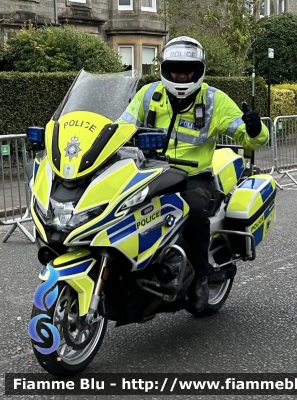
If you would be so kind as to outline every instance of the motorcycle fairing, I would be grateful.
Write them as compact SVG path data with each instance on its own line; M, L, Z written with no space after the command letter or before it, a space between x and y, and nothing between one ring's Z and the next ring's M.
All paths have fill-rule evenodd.
M157 250L180 225L188 215L189 207L185 201L177 194L169 194L153 198L150 203L147 203L142 207L119 222L101 231L92 241L91 246L113 247L116 248L128 258L132 264L132 270L139 270L145 268L148 264ZM170 227L166 222L166 216L174 217L174 224ZM147 214L142 213L144 210L152 210Z
M51 189L53 177L53 172L47 159L48 158L44 158L40 163L36 174L33 189L33 194L38 200L40 204L44 209L44 210L48 210Z
M39 202L39 206L42 207L45 213L48 209L53 176L53 172L48 161L47 156L40 161L35 159L33 173L34 185L33 185L31 201L30 205L30 209L32 217L37 229L41 236L44 241L47 242L46 234L44 229L34 209L34 204L36 200Z
M79 315L82 316L88 312L94 288L94 281L88 275L91 269L95 266L96 260L91 257L91 253L89 250L77 248L76 250L64 254L58 257L48 264L54 268L59 273L59 277L58 281L65 281L78 293ZM46 281L49 277L49 270L46 266L39 275L40 280Z
M132 137L136 130L135 124L127 124L119 126L115 124L109 119L101 115L88 111L73 111L62 116L56 121L51 120L47 125L45 134L47 154L51 167L55 173L62 178L67 179L74 179L82 177L91 173L97 169L126 142Z
M97 232L105 227L113 224L123 217L128 213L128 209L120 210L126 201L146 186L153 180L162 173L163 168L157 168L142 170L138 169L134 161L130 159L119 161L111 166L90 183L74 210L73 215L100 207L100 205L105 205L104 211L95 218L72 230L66 238L64 244L69 245L80 240L86 236ZM34 203L36 200L46 214L49 207L49 200L51 191L53 174L48 161L45 157L41 162L38 170L33 188L33 193L31 207L32 216L37 228L43 239L47 242L45 231L34 209Z
M74 211L74 215L86 210L93 209L101 205L106 205L105 209L101 215L87 223L73 230L67 237L63 244L68 244L76 242L89 235L97 232L107 226L110 226L122 218L128 213L129 209L121 210L127 200L135 195L139 191L149 184L155 178L162 173L162 168L158 168L145 170L139 170L133 160L129 159L119 161L106 170L93 181L86 190L80 201L77 205Z

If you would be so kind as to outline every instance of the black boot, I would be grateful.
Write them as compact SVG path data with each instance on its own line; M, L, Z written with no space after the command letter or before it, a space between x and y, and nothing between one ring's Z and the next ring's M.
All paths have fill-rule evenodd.
M208 278L206 275L198 279L194 279L190 287L188 292L189 300L189 307L190 312L195 314L204 310L208 304L209 294Z
M206 275L202 277L197 281L196 282L194 288L194 293L193 300L192 304L196 311L199 312L203 311L208 304L209 294L208 278Z

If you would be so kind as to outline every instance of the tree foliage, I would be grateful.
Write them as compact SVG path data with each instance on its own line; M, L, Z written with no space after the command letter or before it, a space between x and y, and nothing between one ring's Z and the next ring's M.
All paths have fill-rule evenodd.
M262 32L258 36L254 46L255 54L255 64L257 74L263 76L266 81L268 80L268 48L274 48L274 59L271 59L271 83L297 82L297 16L290 13L284 13L277 15L263 18L259 21L259 25L262 29Z
M213 7L209 7L204 15L204 19L216 27L221 37L225 39L228 44L235 55L245 57L254 40L256 39L257 35L261 29L258 23L257 13L262 2L261 0L215 0L215 3Z
M204 20L204 15L207 9L201 4L201 0L164 0L164 8L159 9L159 13L169 32L169 36L173 37L186 34L190 35L193 31L199 35L215 33L213 23L209 24L207 20Z
M169 28L170 36L183 35L189 35L195 38L201 42L205 42L210 51L208 52L212 65L216 66L215 70L221 71L220 74L226 75L225 70L231 74L236 73L241 75L245 71L247 64L247 54L258 34L262 29L257 23L257 15L262 0L228 0L215 0L207 2L207 6L203 6L203 2L196 0L171 0L166 3L166 7L160 11ZM225 53L226 59L222 58ZM218 54L213 53L215 50Z
M218 35L211 34L213 35L206 35L200 38L198 37L196 39L200 41L204 48L206 53L206 71L207 75L212 76L237 76L242 75L242 71L241 67L242 61L239 57L234 55L231 50L227 42L222 38ZM195 33L192 37L196 37Z
M83 68L90 72L117 72L124 69L118 55L104 42L95 37L90 34L71 28L62 29L51 27L36 29L30 24L21 29L20 33L8 40L7 45L2 55L2 70L8 71L31 72L57 72L78 71Z

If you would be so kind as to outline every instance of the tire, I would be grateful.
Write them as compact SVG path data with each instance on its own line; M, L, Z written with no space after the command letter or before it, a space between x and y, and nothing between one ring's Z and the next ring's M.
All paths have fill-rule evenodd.
M82 337L83 341L73 345L80 348L75 350L68 343L72 344L71 339L76 337L72 335L70 337L71 329L74 329L75 323L71 325L69 321L74 319L77 302L77 293L64 282L58 282L58 295L56 301L48 311L43 311L34 306L32 310L32 318L45 313L50 319L44 319L44 321L53 325L57 328L60 335L60 345L55 351L47 355L43 354L36 349L34 345L40 344L31 340L32 345L35 356L42 368L51 374L58 377L70 377L84 370L93 359L97 353L102 343L106 330L108 320L104 317L92 325L86 325L89 330L89 334ZM45 336L41 333L44 329L44 324L37 324L36 330L40 338ZM44 343L47 342L45 337Z

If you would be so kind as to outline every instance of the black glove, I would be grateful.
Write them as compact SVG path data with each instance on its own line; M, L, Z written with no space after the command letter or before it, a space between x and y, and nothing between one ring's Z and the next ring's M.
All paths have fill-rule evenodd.
M246 126L246 130L248 134L251 138L253 138L259 135L262 129L262 126L259 114L255 111L249 111L246 103L242 103L242 110L244 114L243 113L242 119L244 122Z

